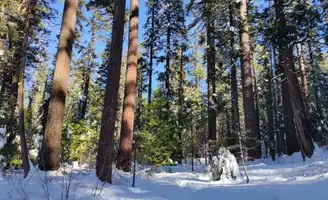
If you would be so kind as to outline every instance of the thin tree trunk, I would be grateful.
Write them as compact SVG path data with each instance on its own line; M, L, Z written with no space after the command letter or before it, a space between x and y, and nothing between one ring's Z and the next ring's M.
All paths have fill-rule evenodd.
M234 37L234 33L231 29L230 34L230 51L231 51L230 55L231 77L231 105L232 131L230 136L228 140L228 145L234 147L232 148L232 152L237 158L237 153L239 153L238 146L239 148L238 139L238 133L240 129L239 109L238 102L238 88L237 73L235 61L236 60L236 56L234 48L235 42ZM231 5L229 5L229 13L230 25L232 28L235 23L233 18L234 14L233 9Z
M244 104L245 122L246 134L247 140L246 144L248 153L248 158L251 159L261 158L261 147L259 142L260 138L260 133L258 119L254 103L253 85L252 82L250 60L250 48L249 29L247 17L247 0L242 0L241 2L240 9L241 27L240 31L241 37L242 55L241 59L242 69L242 83Z
M130 0L130 18L129 37L128 60L126 73L125 92L123 110L122 120L121 135L119 151L117 162L117 168L127 172L131 171L132 147L134 117L135 97L137 81L137 74L138 52L138 28L139 6L139 0Z
M67 95L67 91L69 74L70 63L72 54L72 48L74 40L74 34L76 22L76 15L78 4L78 0L65 0L64 11L63 13L61 30L56 60L54 79L52 86L52 92L50 101L49 106L49 110L41 156L39 166L40 170L52 170L50 171L58 170L60 166L60 146L65 105L65 100Z
M278 92L279 85L277 84L273 84L274 93L274 102L273 100L275 115L275 125L276 133L275 131L276 137L276 152L277 152L279 156L286 153L285 134L283 129L281 125L282 123L282 119L280 109L282 101L282 94L280 89ZM275 48L273 44L272 47L272 56L271 60L272 70L275 74L276 79L274 80L277 80L281 82L281 80L277 78L278 76L282 77L278 74L280 74L277 63L276 49Z
M144 62L138 62L138 70L137 83L138 81L137 88L137 98L138 100L136 114L136 129L137 131L141 131L143 126L142 125L142 113L144 109L142 108L144 108L142 100L143 99L144 87L143 77L144 67L145 67Z
M96 173L99 179L103 182L112 182L112 172L113 150L113 139L115 131L115 126L117 109L118 105L118 94L120 79L122 56L123 37L124 29L124 22L125 8L126 0L116 0L115 4L113 26L112 31L112 35L110 57L110 61L108 64L108 76L107 80L105 97L104 102L103 112L101 124L100 136L98 146L97 160L96 167Z
M314 81L314 85L315 95L314 93L315 99L316 111L318 116L320 119L321 121L323 118L323 113L320 100L319 93L319 82L317 76L319 76L319 70L320 70L314 59L314 56L312 50L311 45L312 44L308 43L309 54L310 60L310 64L313 70L314 68L315 72L315 78L313 79Z
M24 78L25 72L26 58L26 54L29 42L28 39L29 39L30 21L32 9L36 2L35 0L27 0L25 5L24 5L26 9L25 12L24 26L23 35L23 42L20 51L20 56L19 65L17 69L16 69L18 76L18 104L17 102L19 113L19 130L20 140L21 152L22 162L24 170L24 177L26 177L27 176L30 169L29 163L27 146L26 141L25 134L24 111Z
M179 82L179 94L178 98L179 112L179 122L180 126L182 126L182 122L184 98L184 61L183 63L184 54L183 56L184 51L182 47L180 53L180 57ZM180 128L180 129L178 132L178 143L177 150L178 164L182 164L183 155L182 144L182 128Z
M216 141L216 118L217 118L216 114L215 101L213 95L215 95L216 89L216 79L215 60L216 54L214 37L213 35L214 29L213 22L211 22L211 18L209 18L207 24L207 89L208 95L207 93L208 99L208 136L209 142L213 142ZM213 149L212 150L210 146L210 151L214 150ZM211 152L210 154L210 160L211 158Z
M152 31L151 36L150 53L149 71L148 72L148 104L152 103L151 102L152 94L152 83L153 65L153 61L154 43L153 45L154 40L154 36L155 14L155 2L153 2L152 7L152 16L151 29Z
M170 109L170 100L172 96L171 85L171 80L170 82L171 74L170 64L171 50L171 29L170 25L168 25L167 32L166 50L166 57L165 74L165 88L166 92L165 92L167 100L167 102L166 107L169 112ZM170 12L168 12L168 21L170 24Z
M268 85L267 84L268 93L266 102L267 106L268 125L267 130L269 138L269 150L271 157L274 162L275 159L275 143L274 134L273 109L272 102L274 101L272 91L272 78L273 78L271 66L270 67L269 62L267 58L265 58L264 64L267 69L267 73Z
M96 16L94 15L92 19L92 29L90 47L89 52L89 56L88 65L87 65L85 77L83 89L83 99L81 108L80 117L82 119L84 119L87 111L87 107L89 96L89 87L90 83L91 71L93 67L93 63L94 47L96 40L96 25L97 27L96 20ZM96 12L95 10L94 12Z

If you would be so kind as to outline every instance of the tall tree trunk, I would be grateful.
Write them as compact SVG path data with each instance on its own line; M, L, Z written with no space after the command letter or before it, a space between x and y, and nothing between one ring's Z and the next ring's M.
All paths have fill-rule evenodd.
M182 127L183 116L184 98L184 60L183 62L184 56L184 50L182 47L180 53L179 80L179 94L178 98L179 112L178 116L179 120L179 126ZM178 164L182 164L183 155L182 142L182 128L180 128L180 129L178 132L178 143L177 150Z
M139 6L139 0L130 0L130 13L129 41L127 67L126 73L125 92L123 110L122 122L120 143L119 152L117 162L117 168L127 172L131 171L132 146L134 118L135 97L137 81L137 74L138 52L138 28Z
M166 50L166 57L165 74L165 94L167 99L167 103L166 106L168 112L170 109L170 101L172 97L171 82L170 80L171 76L170 60L171 58L171 29L170 25L168 25L167 29L167 33ZM170 24L170 12L168 12L168 21Z
M287 154L291 155L293 153L300 149L304 160L306 156L311 157L313 153L314 147L311 136L312 128L309 119L308 119L301 92L297 78L295 74L295 67L293 57L293 50L291 44L290 45L291 39L289 38L290 32L289 28L286 24L283 1L275 0L275 7L276 17L278 20L278 32L279 58L279 67L283 76L282 88L283 92L283 102L285 115L287 115L285 121L285 126L287 126L287 130L292 129L290 132L286 130L287 142Z
M98 146L97 160L96 167L96 173L99 179L103 182L112 182L112 172L113 150L113 140L115 129L116 116L118 104L118 94L120 79L122 56L123 37L124 27L124 22L125 8L126 0L116 0L115 4L114 13L114 18L113 23L111 44L110 57L110 61L108 64L108 76L107 80L105 97L104 102L103 112L101 124L100 136Z
M314 71L313 76L313 86L314 90L315 106L316 115L317 123L316 125L322 126L322 121L324 118L322 107L322 103L319 96L320 89L319 86L319 79L318 81L320 74L320 69L314 58L314 57L311 45L312 44L308 43L309 57L311 67L313 70ZM314 141L319 143L319 145L321 145L320 143L322 140L322 133L318 133L322 131L320 130L316 130L318 131L313 131L312 136L314 139Z
M92 29L90 46L89 53L88 64L86 70L84 81L83 90L83 99L80 114L80 118L83 119L84 119L87 111L87 107L89 96L89 88L91 75L91 71L93 67L93 66L94 46L96 41L96 29L97 24L96 19L95 13L92 19Z
M261 158L261 147L259 142L260 138L260 133L258 119L254 103L254 99L252 79L251 75L250 54L250 48L249 29L247 17L247 0L241 0L240 11L240 17L241 21L240 23L241 27L240 29L242 52L241 62L242 66L242 82L244 105L246 135L247 139L246 145L248 150L248 158L252 159Z
M152 94L152 83L153 65L153 60L154 46L153 41L154 43L154 36L155 14L155 2L153 2L152 7L152 16L151 29L152 31L151 36L150 53L149 71L148 72L148 104L152 103L151 102Z
M261 117L259 115L259 97L257 77L257 70L255 62L257 62L257 61L253 59L254 63L253 68L253 72L254 88L254 102L256 113L256 115L259 117L257 118Z
M214 35L214 25L213 20L211 16L210 15L207 19L206 25L207 47L206 51L207 61L207 82L208 112L208 139L209 143L216 141L216 119L217 117L215 105L215 100L213 96L216 92L216 72L215 68L216 58L216 53ZM208 4L208 9L210 13L210 8L211 6L212 5ZM211 146L210 151L214 150ZM211 158L212 153L210 152L210 160Z
M274 118L276 142L276 151L280 157L282 154L286 154L285 134L283 128L285 128L281 125L283 122L281 115L282 116L283 111L281 112L280 112L282 105L282 98L281 87L277 84L273 84L273 95L274 99L273 103L274 109ZM278 67L277 61L276 50L275 46L272 43L271 63L273 76L271 77L277 77L280 73ZM278 82L281 82L281 80L276 78L275 80L278 80Z
M18 96L17 100L18 100L17 106L18 104L19 129L21 152L22 162L24 170L24 177L26 177L27 176L30 169L29 163L27 146L26 141L25 134L24 111L24 80L26 60L26 55L29 42L28 39L29 39L30 21L32 9L36 2L36 0L28 0L24 1L25 5L24 4L25 10L24 28L23 33L23 42L20 51L20 57L19 64L16 70L17 71L18 79Z
M267 89L268 93L266 102L267 106L267 113L268 123L267 130L269 138L269 150L271 157L274 162L275 159L275 147L274 128L273 111L273 107L272 102L274 101L273 96L272 85L272 81L273 77L271 65L270 67L268 58L265 58L264 63L264 64L267 69L267 76L268 82Z
M282 50L279 50L278 62L279 62L278 66L280 75L281 75L281 82L283 107L284 125L285 132L286 136L286 147L287 153L288 155L292 155L294 153L299 151L299 149L297 143L295 126L293 118L293 114L291 101L289 98L289 93L290 93L288 85L286 73L285 75L284 71L284 66L282 66L283 59L286 59L281 57L284 56L279 52Z
M238 133L240 130L239 108L238 103L238 84L237 77L236 62L235 64L236 59L236 55L234 47L235 43L234 35L234 31L230 29L230 56L231 78L231 114L232 122L231 126L232 130L231 134L228 140L228 145L234 147L232 148L232 152L237 158L237 153L239 153L238 146L239 148L238 137ZM233 18L234 14L233 10L232 5L229 5L229 11L230 27L234 27L235 22Z
M50 171L58 170L60 166L60 146L65 105L65 100L67 95L67 91L69 74L70 63L72 54L72 48L74 40L74 34L76 22L76 16L78 5L78 0L65 0L64 10L62 19L62 23L56 60L54 79L52 86L52 92L49 107L48 117L45 132L44 139L40 161L39 166L40 170L52 170Z
M309 54L310 58L310 64L313 70L314 68L315 72L315 76L316 76L314 79L315 101L316 101L315 106L316 104L316 109L317 113L321 120L322 118L323 120L323 113L320 101L319 92L319 82L317 78L320 74L318 74L320 71L318 64L315 62L313 53L312 48L310 43L308 43Z
M136 129L137 131L141 131L143 126L142 119L143 121L142 116L144 109L144 105L142 99L143 99L144 87L144 82L143 75L144 69L147 69L147 66L145 66L145 61L142 57L139 62L138 60L138 67L139 67L137 71L138 71L137 80L137 99L136 118L135 123L136 121Z

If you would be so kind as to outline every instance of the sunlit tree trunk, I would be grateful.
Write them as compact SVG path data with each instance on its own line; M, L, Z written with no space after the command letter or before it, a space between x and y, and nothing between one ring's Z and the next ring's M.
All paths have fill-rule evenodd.
M69 74L70 64L72 53L72 48L74 40L74 36L76 21L76 16L78 5L78 0L65 0L63 16L58 48L56 59L54 78L52 86L52 92L50 101L46 127L45 132L43 145L39 165L40 170L52 170L50 171L58 170L60 166L60 144L61 140L63 117L64 119L65 100L67 95L67 91Z
M254 103L254 97L252 80L251 73L250 47L249 30L248 22L247 17L247 0L242 0L240 6L240 33L241 41L240 39L242 50L241 58L242 72L242 83L244 110L246 134L247 140L246 145L248 152L248 158L252 159L261 158L261 149L259 141L260 139L260 133L258 119Z
M139 5L139 0L130 0L130 14L129 41L127 66L126 75L125 90L122 121L121 134L119 152L117 162L117 168L127 172L131 171L132 145L133 134L134 126L134 114L135 100L137 80L138 50L138 27Z

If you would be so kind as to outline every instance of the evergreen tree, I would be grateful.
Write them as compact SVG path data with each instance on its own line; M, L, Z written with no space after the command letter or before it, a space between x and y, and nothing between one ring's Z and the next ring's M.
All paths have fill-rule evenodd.
M131 171L132 145L133 134L134 128L134 113L136 89L137 82L138 42L138 30L139 4L139 0L130 0L130 14L129 37L129 44L127 66L126 72L125 90L123 110L122 127L120 141L120 149L118 155L117 164L117 168L121 169L124 171Z
M117 105L120 76L121 69L122 47L123 40L124 22L124 18L125 0L118 0L115 2L114 15L112 37L111 43L110 60L108 64L108 75L105 96L101 126L99 141L98 146L96 173L99 179L104 182L110 182L111 184L112 179L113 143L115 127L116 116L117 110Z
M41 157L39 163L39 168L42 170L58 170L60 163L60 144L62 129L63 118L65 105L65 101L67 94L67 88L70 62L72 53L72 48L74 40L74 33L76 22L76 13L78 5L78 0L66 0L65 3L62 21L62 25L57 54L56 59L56 65L54 75L54 82L52 85L52 90L51 99L49 105L48 118L44 136L44 141L43 143Z
M279 58L279 67L284 79L282 83L284 112L286 116L285 123L286 128L289 127L288 132L286 129L287 137L287 153L290 155L295 152L299 148L301 150L303 157L307 156L310 157L312 156L314 147L311 136L311 126L303 103L303 99L301 95L299 87L297 78L293 72L295 69L292 50L291 46L292 39L288 35L293 31L291 26L287 26L286 21L284 10L284 6L282 2L275 1L275 9L277 20L278 34ZM297 148L297 142L299 145Z

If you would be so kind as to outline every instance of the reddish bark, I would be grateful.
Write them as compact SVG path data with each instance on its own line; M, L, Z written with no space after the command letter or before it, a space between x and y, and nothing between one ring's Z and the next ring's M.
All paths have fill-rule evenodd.
M129 36L128 59L126 75L125 90L123 110L122 120L121 135L119 153L117 161L117 168L127 172L131 171L132 145L133 134L134 118L135 97L136 91L137 73L138 51L138 26L139 4L139 0L130 0L130 13L131 11L130 19Z
M105 95L103 111L102 119L101 124L100 136L98 146L96 169L96 173L99 179L103 182L112 182L112 172L113 150L113 142L115 130L115 126L118 103L118 94L120 78L121 71L122 53L123 40L124 24L125 6L126 2L125 0L116 0L115 4L111 43L110 58L108 65L108 75Z
M260 139L260 133L257 113L255 108L254 101L254 97L252 80L251 73L250 47L249 28L247 17L247 0L242 0L240 7L240 18L241 22L240 23L241 27L240 29L241 33L240 34L241 40L242 54L241 58L242 72L242 87L243 95L244 115L247 141L246 144L248 152L248 158L251 159L261 158L261 149L259 141Z
M60 146L65 105L65 100L67 95L67 91L69 74L70 63L72 54L72 49L74 38L74 34L76 22L76 14L78 6L78 0L65 0L64 10L62 19L62 23L56 61L53 85L52 88L52 92L49 107L48 117L45 131L44 138L43 146L41 152L40 162L39 167L42 170L52 170L50 171L58 170L60 166Z

